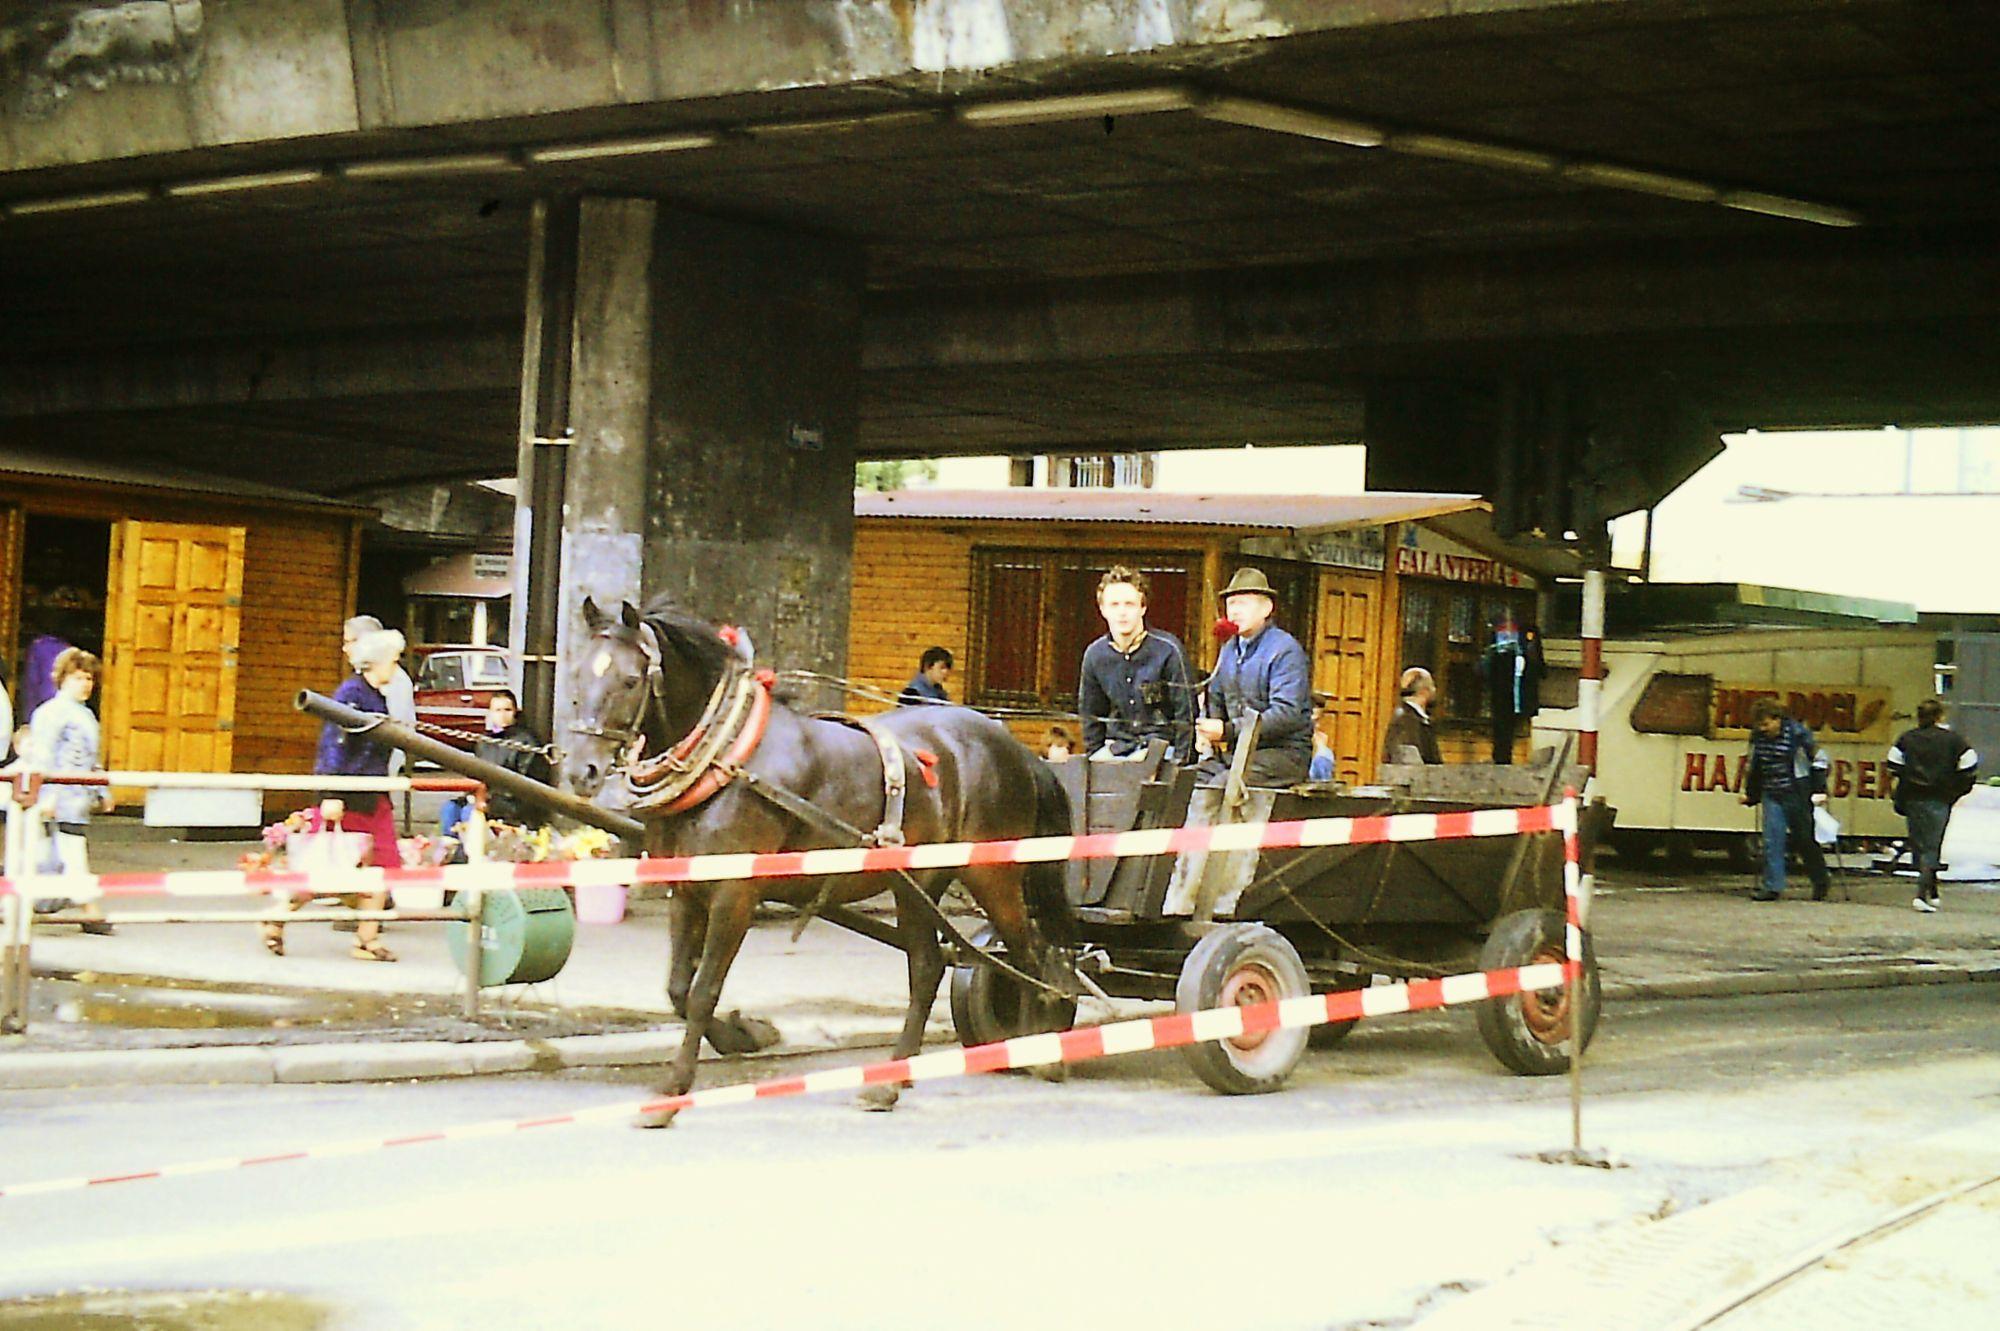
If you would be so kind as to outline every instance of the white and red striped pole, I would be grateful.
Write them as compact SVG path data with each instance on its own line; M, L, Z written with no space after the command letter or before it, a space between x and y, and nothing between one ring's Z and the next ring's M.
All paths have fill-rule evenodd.
M1594 778L1598 763L1601 696L1604 676L1603 645L1605 618L1606 577L1603 568L1593 567L1585 571L1582 594L1580 644L1581 658L1578 692L1579 724L1579 760Z
M1563 882L1565 901L1565 956L1566 1004L1570 1025L1569 1051L1572 1122L1572 1152L1582 1153L1582 1064L1584 1045L1582 990L1586 982L1584 944L1585 897L1591 885L1581 871L1578 791L1566 787L1563 805Z

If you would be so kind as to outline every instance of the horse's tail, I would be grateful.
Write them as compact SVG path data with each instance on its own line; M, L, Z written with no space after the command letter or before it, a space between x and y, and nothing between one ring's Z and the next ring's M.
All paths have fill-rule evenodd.
M1065 887L1066 861L1033 862L1026 867L1024 889L1025 905L1046 941L1066 948L1076 943L1077 920ZM1067 792L1048 763L1038 757L1031 757L1035 791L1035 835L1040 836L1069 836L1073 830L1071 803Z

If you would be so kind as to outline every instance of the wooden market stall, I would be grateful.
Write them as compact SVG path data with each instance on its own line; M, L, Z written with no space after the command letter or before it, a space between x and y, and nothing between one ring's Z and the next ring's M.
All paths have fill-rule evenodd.
M1093 600L1099 574L1114 563L1140 567L1152 582L1148 621L1181 637L1204 674L1216 660L1216 591L1245 563L1264 569L1278 593L1277 620L1307 647L1339 778L1354 783L1374 780L1381 732L1396 701L1395 680L1405 665L1425 665L1439 680L1438 730L1447 761L1483 759L1487 727L1477 661L1503 611L1525 624L1539 620L1537 597L1553 566L1529 572L1536 554L1496 539L1483 501L1459 494L1379 493L1343 496L1197 496L1122 489L1019 489L999 491L915 490L858 494L848 674L892 693L909 678L926 646L944 645L958 657L951 696L977 706L1012 707L1029 714L1012 722L1017 734L1038 749L1063 713L1073 709L1082 650L1104 629Z
M340 624L354 608L361 528L373 510L280 489L203 475L51 456L0 446L0 661L10 692L19 698L24 649L37 636L48 633L103 656L105 671L99 696L106 766L126 770L309 772L319 725L291 706L300 686L324 687L337 677Z

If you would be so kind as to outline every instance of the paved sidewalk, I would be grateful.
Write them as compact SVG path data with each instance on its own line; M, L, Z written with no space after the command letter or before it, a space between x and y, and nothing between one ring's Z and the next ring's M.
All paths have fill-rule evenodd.
M166 991L191 1017L158 1030L94 1024L81 1009L42 1013L27 1037L0 1041L0 1087L133 1080L331 1080L423 1076L597 1062L649 1062L669 1058L680 1037L664 995L667 948L663 902L642 900L619 925L578 925L573 954L562 973L543 985L485 993L489 1019L475 1027L454 1017L462 982L447 953L444 925L394 924L384 937L401 959L392 965L350 959L351 936L319 923L290 926L286 957L269 956L249 925L126 925L113 937L84 936L68 926L37 930L33 955L37 976L204 982L221 988ZM1601 880L1590 920L1610 1002L2000 978L2000 888L1948 885L1944 912L1923 916L1910 909L1908 880L1845 876L1828 902L1812 903L1799 891L1776 903L1753 903L1747 878L1626 872L1611 866ZM721 1001L776 1025L782 1052L887 1044L899 1025L907 986L901 954L819 922L794 944L789 921L771 920L754 928ZM92 838L97 869L233 867L242 844L155 841L131 826ZM253 1014L286 1002L322 1017L264 1023ZM233 1006L247 1015L207 1028L195 1014ZM943 995L931 1019L934 1038L952 1036ZM165 902L132 901L119 914L163 909ZM1121 1016L1146 1011L1145 1004L1119 1004ZM242 910L241 898L214 905Z

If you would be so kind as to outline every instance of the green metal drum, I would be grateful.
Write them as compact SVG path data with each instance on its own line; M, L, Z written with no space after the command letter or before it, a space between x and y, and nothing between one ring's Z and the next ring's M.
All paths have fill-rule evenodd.
M527 889L490 893L484 897L479 948L479 984L483 987L517 983L537 983L553 977L563 968L570 954L575 934L575 916L569 894L559 889ZM448 945L453 959L462 974L467 970L469 923L447 924Z

